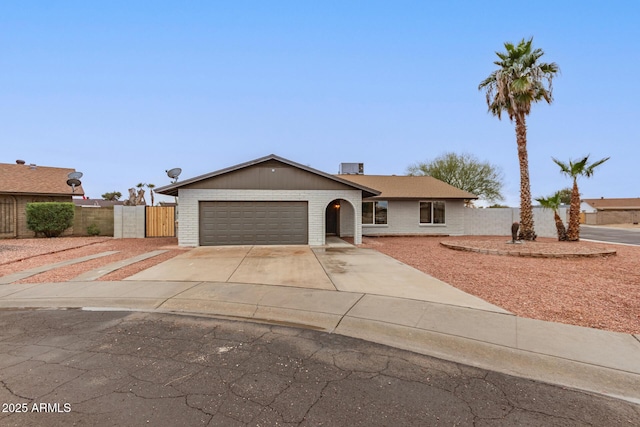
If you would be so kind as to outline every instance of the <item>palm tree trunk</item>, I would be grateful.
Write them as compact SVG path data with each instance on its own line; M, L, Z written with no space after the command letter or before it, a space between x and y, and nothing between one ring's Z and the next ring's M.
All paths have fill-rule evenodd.
M520 170L520 229L519 236L520 240L528 240L533 241L537 237L534 231L533 212L531 197L527 147L526 123L524 114L518 114L516 117L516 131L518 155Z
M554 210L554 217L557 230L558 240L561 241L566 241L567 239L567 232L564 224L557 211L558 210Z
M580 225L579 226L580 214L580 196L576 177L574 180L571 197L571 201L569 215L569 224L567 234L567 241L579 241Z

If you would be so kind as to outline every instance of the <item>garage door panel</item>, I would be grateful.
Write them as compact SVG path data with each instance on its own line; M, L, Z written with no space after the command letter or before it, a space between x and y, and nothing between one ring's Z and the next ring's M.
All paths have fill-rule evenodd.
M307 202L268 202L254 201L232 202L212 202L200 202L200 245L258 245L281 244L308 244L308 209Z

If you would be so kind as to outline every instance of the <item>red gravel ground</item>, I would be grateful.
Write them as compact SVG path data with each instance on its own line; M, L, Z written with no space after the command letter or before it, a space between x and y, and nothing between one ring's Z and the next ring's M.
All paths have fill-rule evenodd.
M363 238L363 247L369 247L391 256L466 292L477 296L520 316L613 331L640 334L640 247L586 242L558 242L552 239L538 239L545 245L559 246L558 250L581 251L595 247L604 247L616 250L616 255L588 258L531 258L486 254L448 249L440 244L441 241L474 241L486 247L504 248L509 237L482 236L474 237L465 236L460 238L412 237Z

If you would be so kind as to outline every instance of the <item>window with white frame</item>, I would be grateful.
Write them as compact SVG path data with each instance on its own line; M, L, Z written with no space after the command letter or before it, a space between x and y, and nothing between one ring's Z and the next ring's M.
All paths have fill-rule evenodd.
M420 224L445 224L445 201L420 201Z
M373 202L362 202L362 225L387 225L387 221L388 201L375 201Z

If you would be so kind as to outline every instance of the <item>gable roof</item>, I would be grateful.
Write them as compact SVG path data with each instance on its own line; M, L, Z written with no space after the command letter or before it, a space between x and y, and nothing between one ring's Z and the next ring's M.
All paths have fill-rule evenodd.
M594 208L598 210L607 210L636 209L640 209L640 198L602 198L598 199L582 199L582 201L588 204Z
M381 193L371 199L478 199L476 195L452 186L435 178L428 176L364 175L353 174L348 175L338 175L339 177L359 184L378 189Z
M178 189L196 183L216 177L271 161L275 161L330 180L363 192L363 198L378 195L379 191L357 183L300 164L273 154L267 156L229 167L165 186L153 189L155 193L163 194L173 196L178 196Z
M68 178L68 174L75 171L76 169L51 167L21 164L10 164L0 163L0 193L4 194L25 195L49 195L53 196L66 195L71 196L75 195L80 196L85 195L82 186L75 187L75 192L72 192L72 188L66 184Z

